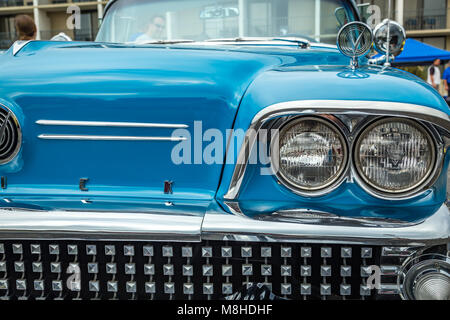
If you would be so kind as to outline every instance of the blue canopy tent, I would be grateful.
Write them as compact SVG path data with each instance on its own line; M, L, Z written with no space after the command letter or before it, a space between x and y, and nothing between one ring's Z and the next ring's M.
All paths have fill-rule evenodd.
M421 42L414 39L407 39L404 48L403 52L398 56L397 56L393 62L393 64L398 65L414 65L429 64L436 59L446 60L450 60L450 51L443 50Z

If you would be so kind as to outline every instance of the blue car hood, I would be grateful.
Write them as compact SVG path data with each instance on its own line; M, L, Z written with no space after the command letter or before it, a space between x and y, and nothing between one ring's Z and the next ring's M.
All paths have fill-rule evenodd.
M154 128L129 128L46 126L38 124L38 120L129 122L165 124L178 124L186 127L183 132L192 136L192 143L202 143L202 134L209 129L217 129L223 132L232 127L239 104L248 86L260 72L294 59L290 57L211 49L165 47L165 46L134 47L77 43L31 42L14 55L12 48L0 58L0 103L12 110L18 118L23 134L23 143L19 158L12 163L0 167L0 175L8 177L8 187L1 192L18 205L31 204L41 207L45 206L67 208L74 199L111 199L115 204L119 197L130 198L128 206L134 206L135 201L148 205L150 198L159 201L191 199L205 201L213 199L218 187L223 164L205 165L201 156L197 160L191 153L192 165L179 165L172 161L173 148L180 142L166 141L90 141L46 140L38 138L43 134L129 136L171 137L174 129ZM173 181L173 194L164 194L164 181ZM81 191L78 186L81 177L89 179L87 184L88 192ZM221 145L224 159L226 144L225 140ZM194 141L194 126L199 133ZM128 202L121 198L120 203Z
M15 55L10 51L0 58L0 102L17 114L23 133L23 145L18 159L14 163L0 167L0 174L8 177L8 188L2 190L3 196L14 199L16 203L45 207L72 208L82 199L98 199L91 207L97 205L99 210L120 202L121 206L147 208L152 200L158 203L175 200L179 203L195 200L205 204L216 196L223 168L221 163L205 164L203 157L195 158L194 149L204 149L213 139L201 135L209 129L216 129L224 134L235 125L245 128L259 110L273 103L292 100L333 98L363 100L366 93L372 90L371 96L380 98L381 80L388 92L395 93L393 86L403 84L401 88L406 90L407 84L414 83L426 98L425 104L438 105L442 102L422 83L403 74L385 74L373 69L363 83L343 77L348 70L348 60L334 49L322 48L303 50L290 46L282 47L157 46L139 47L99 44L44 42L31 42ZM38 124L40 120L131 122L185 125L184 135L190 136L192 154L185 156L191 159L191 164L178 164L173 161L173 150L179 142L167 141L101 141L45 140L38 137L45 134L171 137L174 129L154 128L126 128L55 126L45 126ZM173 194L164 194L164 181L173 181ZM87 192L79 190L78 183L81 178L88 178ZM344 81L356 90L336 91L332 88L344 88ZM226 140L221 143L221 157L225 158ZM332 72L319 72L326 66L334 68ZM394 98L400 101L406 95L399 92Z

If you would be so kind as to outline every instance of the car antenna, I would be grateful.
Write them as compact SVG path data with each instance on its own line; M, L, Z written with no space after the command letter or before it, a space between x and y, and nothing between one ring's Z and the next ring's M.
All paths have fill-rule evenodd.
M390 26L391 10L391 0L389 0L388 3L388 21L387 40L387 44L386 49L387 47L386 56L386 61L384 65L385 67L389 67L391 66L390 59L390 41L391 43L390 34Z

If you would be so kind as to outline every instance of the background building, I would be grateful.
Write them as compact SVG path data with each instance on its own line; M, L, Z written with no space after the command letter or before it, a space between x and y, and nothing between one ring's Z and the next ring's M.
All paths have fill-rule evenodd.
M408 38L413 38L426 43L443 49L450 50L450 1L446 0L391 0L391 6L392 18L404 26L407 31ZM358 4L369 3L377 5L381 8L382 19L388 17L388 0L357 0Z
M27 14L34 18L38 29L38 39L48 39L60 32L64 32L76 40L93 40L98 30L99 20L102 16L107 0L0 0L0 49L8 48L16 38L14 26L14 17L18 14ZM450 50L450 0L392 0L392 18L399 22L406 28L408 36L443 49ZM76 5L81 8L81 30L67 30L66 23L68 17L67 8L72 5ZM357 0L357 4L375 4L381 8L381 17L385 19L388 15L388 0Z
M48 39L60 32L64 32L72 38L76 40L93 40L98 30L99 20L102 16L103 10L108 1L96 0L0 0L0 49L5 49L9 47L16 38L14 23L14 17L18 14L28 14L34 19L38 30L37 39ZM66 24L68 17L67 8L72 5L76 5L80 7L81 11L81 29L77 30L68 30Z

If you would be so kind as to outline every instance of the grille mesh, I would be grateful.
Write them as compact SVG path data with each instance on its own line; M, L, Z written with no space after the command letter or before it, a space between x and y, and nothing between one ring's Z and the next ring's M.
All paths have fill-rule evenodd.
M365 290L365 266L377 264L381 253L379 247L348 246L316 244L245 243L213 241L194 244L123 242L25 241L0 241L0 298L5 299L193 299L222 299L239 291L250 283L257 284L265 283L277 297L291 299L375 299L375 292ZM80 284L69 290L67 281L69 277L78 282L73 272L78 267L80 271Z
M21 141L20 140L20 129L17 121L13 113L6 109L0 107L0 163L5 163L10 161L17 153L19 149Z

